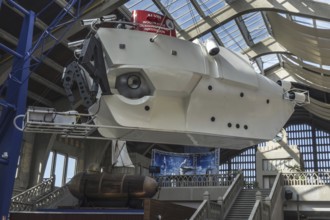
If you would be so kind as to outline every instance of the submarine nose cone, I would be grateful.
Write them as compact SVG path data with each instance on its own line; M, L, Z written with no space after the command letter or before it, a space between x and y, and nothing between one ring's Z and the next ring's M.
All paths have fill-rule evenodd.
M158 184L155 179L154 179L150 177L146 176L143 184L143 191L145 192L146 196L151 198L151 197L155 195L158 189Z
M71 194L77 198L81 198L82 196L80 192L80 186L81 178L83 177L83 173L79 173L75 175L67 184L67 186Z

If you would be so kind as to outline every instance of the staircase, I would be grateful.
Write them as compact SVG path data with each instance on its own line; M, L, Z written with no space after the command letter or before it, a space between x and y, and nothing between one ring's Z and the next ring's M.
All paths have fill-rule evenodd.
M248 220L254 205L256 201L256 192L259 191L262 193L262 197L263 199L269 195L270 191L270 189L242 189L239 194L225 219L228 220Z
M33 211L35 202L52 191L54 190L55 177L53 176L50 178L45 180L39 184L15 196L11 199L11 202L10 211Z
M39 209L48 208L54 208L59 205L63 205L61 206L76 204L77 202L75 198L70 194L66 185L65 185L57 189L54 185L55 181L55 177L53 175L52 177L33 187L13 197L11 201L10 211L34 211Z

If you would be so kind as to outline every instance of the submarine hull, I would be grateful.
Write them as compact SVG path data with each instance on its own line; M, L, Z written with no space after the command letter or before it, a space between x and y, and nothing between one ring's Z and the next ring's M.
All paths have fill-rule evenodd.
M294 111L295 103L283 98L283 88L264 76L256 73L248 62L240 55L220 46L220 53L211 57L202 43L198 42L191 42L163 35L158 35L154 42L149 41L155 34L138 31L115 29L100 28L96 34L97 39L101 42L107 67L107 75L112 94L102 95L94 105L89 108L90 113L95 115L94 123L100 126L98 130L104 136L112 139L196 146L215 147L234 149L242 149L273 138L281 129Z

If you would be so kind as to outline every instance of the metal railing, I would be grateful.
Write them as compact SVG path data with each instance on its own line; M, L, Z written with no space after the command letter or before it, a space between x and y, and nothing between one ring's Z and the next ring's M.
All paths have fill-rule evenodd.
M33 210L35 202L40 198L50 192L54 189L55 177L53 176L50 178L45 180L41 183L19 194L15 196L11 199L11 203L10 210L13 211L28 211Z
M218 186L230 186L234 179L237 174L235 173L231 173L227 174L222 174L200 175L176 175L162 176L154 177L158 183L160 187L197 187Z
M330 171L320 171L318 172L298 172L286 173L282 173L284 186L285 185L289 185L287 186L294 185L323 185L330 184Z
M44 208L48 207L56 202L65 195L69 192L68 189L67 185L63 185L65 186L60 187L48 194L37 200L35 204L34 203L34 208L37 209Z

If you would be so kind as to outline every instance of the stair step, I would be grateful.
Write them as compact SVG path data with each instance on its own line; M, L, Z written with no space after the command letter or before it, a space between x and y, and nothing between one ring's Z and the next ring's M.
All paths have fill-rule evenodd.
M270 190L266 189L267 190L253 189L243 189L239 194L226 217L226 220L244 220L249 218L251 212L256 201L256 195L257 191L260 191L261 193L262 198L264 198L268 196L270 192Z
M249 216L250 214L250 212L244 212L246 213L241 213L239 214L235 213L231 213L227 215L228 217L233 216Z

